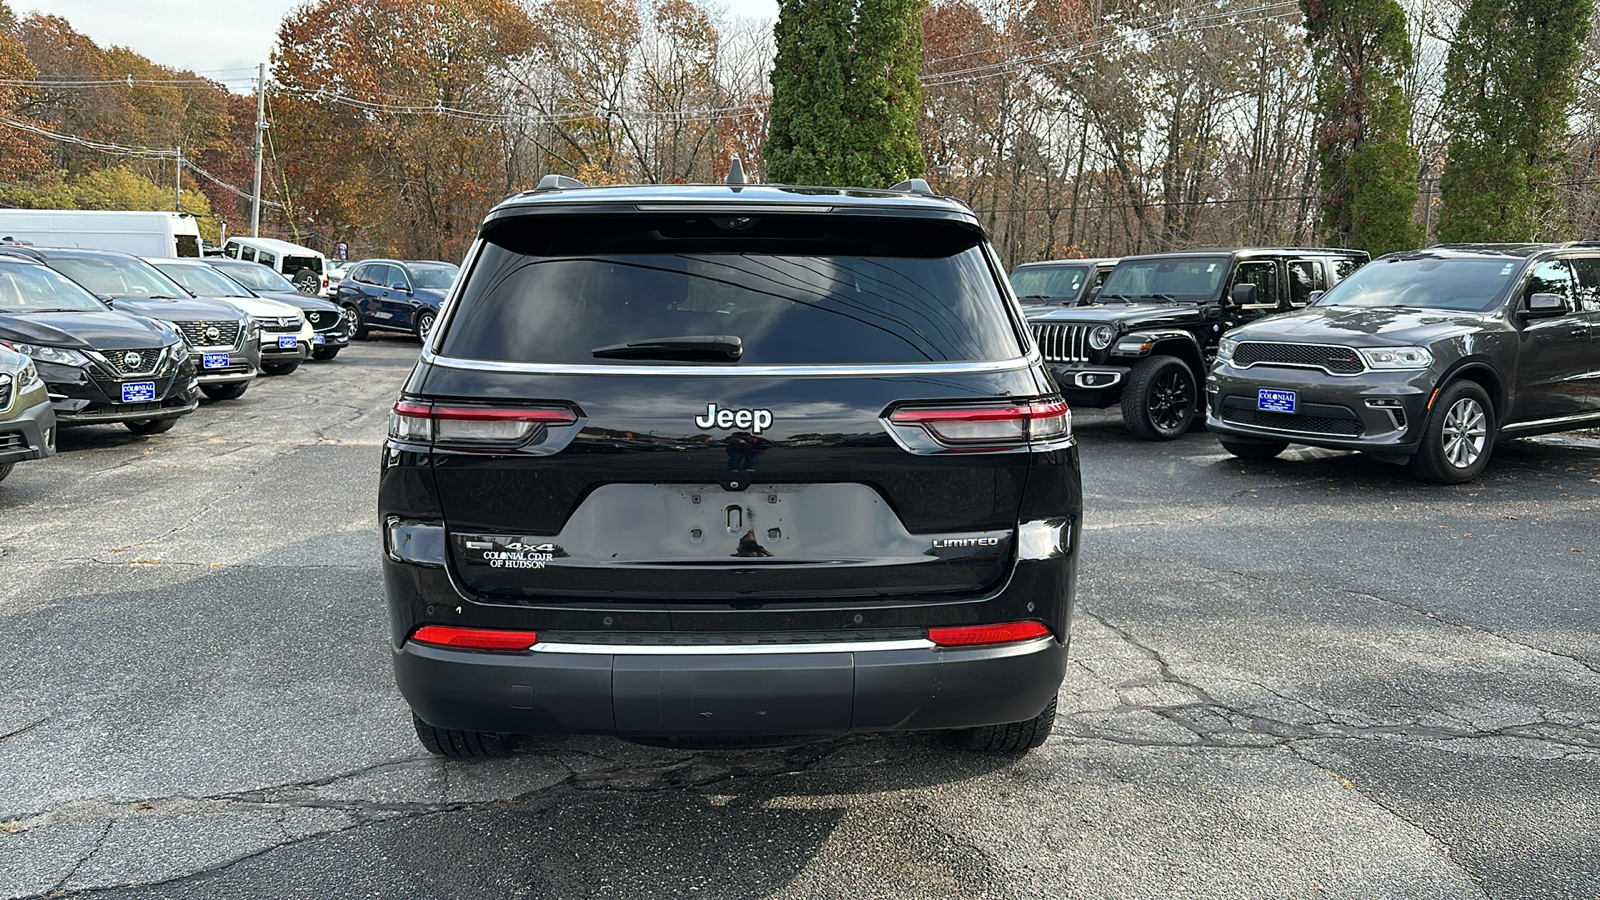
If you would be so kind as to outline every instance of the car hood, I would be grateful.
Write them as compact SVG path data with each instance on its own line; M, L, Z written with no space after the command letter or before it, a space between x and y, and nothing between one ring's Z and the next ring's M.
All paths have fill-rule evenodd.
M447 291L443 290L429 289L419 289L414 290L414 297L419 301L430 305L437 306L441 305L446 295Z
M330 301L309 295L296 292L257 292L261 297L291 305L302 311L313 311L336 312L340 309L338 305Z
M253 297L251 298L227 298L227 302L242 309L251 316L259 318L274 317L296 317L302 312L299 308L275 299L263 297Z
M204 298L188 298L169 300L161 300L145 298L114 298L112 302L115 310L172 321L196 321L237 320L245 314L240 308L227 301Z
M1176 323L1190 323L1207 318L1208 309L1194 303L1123 303L1072 307L1035 307L1024 310L1029 324L1120 324L1125 329L1159 326Z
M1440 310L1334 307L1311 307L1306 309L1261 320L1231 331L1228 336L1242 340L1278 340L1294 342L1333 343L1352 343L1364 346L1404 346L1425 345L1444 338L1483 329L1484 314Z
M140 316L109 311L13 313L0 313L0 340L12 340L41 345L77 349L136 349L160 346L175 339L171 332L158 323Z

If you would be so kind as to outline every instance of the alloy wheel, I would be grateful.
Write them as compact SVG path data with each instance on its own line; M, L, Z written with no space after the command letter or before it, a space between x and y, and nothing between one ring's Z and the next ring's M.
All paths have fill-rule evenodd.
M1445 457L1452 466L1462 469L1472 466L1483 454L1487 438L1487 417L1481 405L1472 397L1464 397L1450 407L1442 424L1443 449Z
M1147 405L1151 422L1162 430L1175 430L1187 422L1193 399L1193 392L1189 377L1180 368L1173 368L1155 378L1149 389Z

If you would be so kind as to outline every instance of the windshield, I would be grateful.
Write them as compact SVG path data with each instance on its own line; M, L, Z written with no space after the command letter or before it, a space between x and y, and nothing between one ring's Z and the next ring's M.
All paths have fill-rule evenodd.
M1314 305L1320 307L1383 308L1415 308L1483 312L1494 308L1508 285L1515 280L1522 261L1504 258L1441 258L1433 256L1408 256L1381 259L1362 267L1321 297Z
M176 299L190 296L185 290L149 264L137 259L108 257L82 258L59 257L48 260L50 266L95 293L116 298L141 299L152 298Z
M457 267L444 264L427 265L407 264L413 287L426 289L445 290L449 289L454 282L459 272Z
M11 313L57 311L82 311L105 312L108 307L79 285L54 270L38 265L0 265L0 311Z
M1147 258L1120 262L1106 279L1099 296L1105 299L1130 299L1155 298L1200 301L1209 300L1219 296L1221 285L1230 273L1229 257L1211 257Z
M1014 291L1021 298L1043 298L1052 300L1073 301L1079 297L1090 280L1092 268L1085 265L1051 265L1020 268L1011 274L1010 279Z
M237 282L225 276L208 266L184 264L153 263L158 269L190 291L204 297L249 297L253 295Z
M976 232L940 224L886 228L873 222L786 216L719 224L707 219L659 220L619 216L591 222L515 223L506 226L508 246L487 243L443 336L444 356L522 362L630 365L594 351L635 342L663 342L677 349L684 342L740 343L739 365L919 363L1011 359L1022 352Z
M297 292L295 285L279 273L267 266L256 263L245 263L241 264L213 264L216 269L232 279L256 291Z

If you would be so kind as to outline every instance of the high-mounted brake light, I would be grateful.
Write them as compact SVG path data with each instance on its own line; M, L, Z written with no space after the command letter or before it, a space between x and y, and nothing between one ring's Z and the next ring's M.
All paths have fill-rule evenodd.
M393 406L390 419L390 436L400 440L447 445L488 446L517 446L529 440L545 427L574 424L578 416L570 409L558 407L540 408L445 406L400 400Z
M423 625L412 634L411 640L419 643L448 648L506 652L518 652L527 650L538 642L537 632L531 631L476 629L436 625Z
M1035 621L1018 622L994 625L931 628L928 632L929 640L942 647L989 645L1029 640L1052 635L1050 631L1043 623Z
M1037 442L1058 440L1071 435L1070 409L1064 401L1054 399L1001 405L975 406L908 407L894 411L889 420L896 425L920 427L934 440L945 446L978 448L1015 447Z

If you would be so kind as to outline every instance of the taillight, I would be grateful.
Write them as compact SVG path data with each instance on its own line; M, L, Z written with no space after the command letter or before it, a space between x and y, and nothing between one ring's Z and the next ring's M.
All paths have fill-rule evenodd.
M508 652L525 651L538 642L537 632L531 631L476 629L436 625L426 625L417 629L411 636L411 640L419 643L448 648Z
M919 428L940 445L955 448L990 449L1020 447L1028 444L1060 440L1071 435L1070 410L1064 400L1050 399L998 405L907 407L896 410L889 418L892 424Z
M390 418L390 436L398 440L470 447L514 447L527 442L548 426L570 425L578 420L572 409L557 407L534 408L450 406L400 400L393 405Z
M1035 621L1020 622L992 625L946 627L928 629L929 640L939 646L946 647L988 645L1030 640L1051 635L1050 630L1042 623Z

